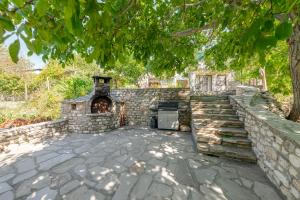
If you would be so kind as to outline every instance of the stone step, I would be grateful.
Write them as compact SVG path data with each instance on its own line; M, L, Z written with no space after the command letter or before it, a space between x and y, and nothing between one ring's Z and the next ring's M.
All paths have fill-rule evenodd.
M229 109L215 108L206 108L198 109L192 108L193 114L236 114L236 113L233 109Z
M214 100L209 101L201 100L203 101L194 100L189 101L193 104L196 103L196 104L199 103L208 104L212 103L223 104L230 104L230 101L228 100L216 100L212 101Z
M232 109L232 105L228 104L218 104L212 103L208 104L198 103L191 103L191 107L193 110L205 108L213 108L228 109Z
M228 100L228 95L224 95L212 96L207 95L205 96L192 96L191 95L190 100L205 101L209 101L220 100Z
M210 104L230 104L230 101L228 100L222 100L208 101L194 101L192 100L190 101L191 105L195 105Z
M257 159L256 158L255 154L253 153L251 149L248 149L236 147L232 147L215 144L202 143L198 143L197 146L198 151L205 154L210 155L229 158L237 160L245 161L253 163L255 163Z
M194 138L198 141L196 142L205 142L211 144L221 144L227 146L234 146L244 148L251 148L251 141L246 137L227 136L217 135L214 134L209 132L195 132Z
M207 127L217 128L221 127L236 128L242 128L244 127L244 123L238 120L221 120L203 119L192 119L192 122L194 126L194 128L198 129L204 127L204 126Z
M251 146L252 142L247 138L243 137L234 137L228 136L224 137L223 135L222 140L222 145L235 147L246 148L251 148Z
M237 115L225 114L196 114L193 111L192 115L192 118L195 119L204 119L221 120L237 120L239 119Z
M229 128L225 127L215 128L214 127L210 128L206 127L202 127L194 130L195 134L202 133L210 133L215 135L228 136L245 137L247 138L248 136L248 134L246 130L242 128Z

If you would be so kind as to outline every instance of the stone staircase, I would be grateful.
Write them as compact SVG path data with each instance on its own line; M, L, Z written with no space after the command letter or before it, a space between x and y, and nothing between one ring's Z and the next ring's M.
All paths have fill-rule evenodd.
M192 114L192 133L198 151L205 154L234 159L250 162L256 162L256 157L251 148L251 142L248 138L248 134L244 127L244 122L239 121L238 117L229 102L228 95L220 95L218 96L191 96L190 103Z

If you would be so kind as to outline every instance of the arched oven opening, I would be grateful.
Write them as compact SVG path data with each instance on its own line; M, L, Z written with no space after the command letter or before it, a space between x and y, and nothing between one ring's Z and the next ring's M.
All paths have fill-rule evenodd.
M92 101L91 106L91 113L104 113L111 112L112 105L112 101L109 97L103 96L101 96L96 98Z

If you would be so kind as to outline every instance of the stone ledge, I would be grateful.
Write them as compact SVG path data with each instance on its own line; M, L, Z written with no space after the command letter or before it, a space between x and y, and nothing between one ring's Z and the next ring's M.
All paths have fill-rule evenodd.
M273 131L280 135L281 138L285 140L287 139L294 143L296 145L300 146L300 124L283 118L267 110L263 110L262 108L250 106L249 102L251 101L252 96L230 96L230 99L234 101L245 110L246 113L254 117L267 126Z

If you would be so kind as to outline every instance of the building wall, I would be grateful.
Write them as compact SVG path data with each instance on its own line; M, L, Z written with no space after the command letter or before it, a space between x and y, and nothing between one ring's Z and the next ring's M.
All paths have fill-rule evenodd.
M287 199L292 200L300 199L300 139L299 135L300 131L300 124L284 119L275 114L260 107L251 107L250 103L252 96L248 93L247 95L233 96L230 97L231 103L237 111L240 118L245 124L245 128L248 132L252 142L252 146L258 160L258 164L270 180L282 193Z

